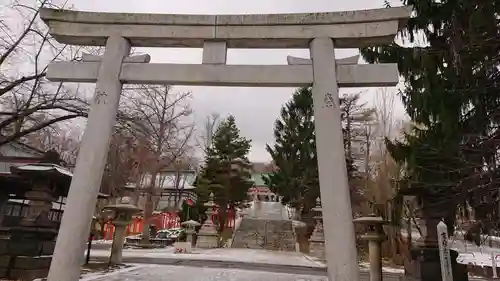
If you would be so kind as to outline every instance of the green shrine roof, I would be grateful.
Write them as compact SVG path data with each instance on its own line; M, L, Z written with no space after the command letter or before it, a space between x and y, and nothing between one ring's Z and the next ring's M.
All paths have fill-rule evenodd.
M255 186L266 186L263 179L262 178L263 175L266 175L270 173L252 173L251 177L255 184Z

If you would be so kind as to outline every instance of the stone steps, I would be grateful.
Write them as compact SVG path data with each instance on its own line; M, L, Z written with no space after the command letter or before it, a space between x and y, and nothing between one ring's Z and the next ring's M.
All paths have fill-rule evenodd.
M240 224L235 233L231 248L239 248L260 249L282 251L295 251L295 239L292 226L292 221L283 217L284 206L280 203L272 202L257 202L253 208L256 209L251 212L254 216L243 217Z

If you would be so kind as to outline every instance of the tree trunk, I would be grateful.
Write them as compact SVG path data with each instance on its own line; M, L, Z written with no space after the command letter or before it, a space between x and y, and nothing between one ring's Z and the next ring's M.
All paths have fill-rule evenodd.
M152 216L153 208L153 204L150 192L149 190L146 195L145 210L144 209L143 223L142 236L141 240L141 244L150 244L150 221Z
M218 223L219 225L218 229L219 233L223 233L224 230L226 225L227 219L227 203L225 203L220 205L219 207L219 211L218 213L219 219Z
M146 193L146 198L143 221L143 227L141 243L144 244L150 244L150 221L153 215L153 207L152 194L155 190L156 180L157 176L157 172L156 172L152 175L151 182L148 184L150 185Z
M100 229L99 230L100 239L105 239L105 234L104 236L105 230L105 221L100 221L102 222L99 222Z

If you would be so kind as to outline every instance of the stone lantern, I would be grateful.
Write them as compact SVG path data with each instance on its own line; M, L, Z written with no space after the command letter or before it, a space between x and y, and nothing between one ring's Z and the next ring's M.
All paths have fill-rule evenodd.
M182 223L182 226L184 226L186 233L186 237L188 244L189 242L191 246L194 246L194 241L193 237L196 232L196 227L200 226L200 223L196 221L192 220L189 220Z
M323 225L322 218L322 210L321 201L319 196L316 201L316 206L312 210L315 214L314 218L316 222L314 230L309 240L310 244L310 255L319 259L325 262L325 241Z
M370 281L382 281L383 277L382 272L382 260L381 247L382 243L386 238L383 228L383 224L386 223L382 217L377 216L373 215L370 215L366 217L361 217L353 220L355 223L363 225L367 228L367 232L361 236L361 239L368 241L369 252L370 272Z
M72 177L71 171L48 161L58 162L47 157L55 158L52 153L46 153L41 163L36 163L10 167L10 178L16 181L20 189L14 192L29 202L24 208L21 220L10 225L8 229L10 235L9 239L0 239L0 259L7 262L0 263L0 279L5 278L12 280L31 280L38 277L45 277L48 271L55 245L55 239L58 233L58 220L54 218L53 203L58 202L58 198L66 196Z
M105 210L109 210L114 213L113 217L112 222L115 228L110 260L110 264L122 264L122 253L125 237L127 225L131 223L132 219L132 215L139 213L142 210L131 203L131 197L124 197L120 200L120 204L110 205L104 208Z
M212 216L214 212L213 209L216 205L213 201L214 196L211 192L208 202L204 204L207 208L206 214L207 218L205 221L198 234L197 241L197 247L202 248L217 248L219 239L217 230L215 226L212 221Z

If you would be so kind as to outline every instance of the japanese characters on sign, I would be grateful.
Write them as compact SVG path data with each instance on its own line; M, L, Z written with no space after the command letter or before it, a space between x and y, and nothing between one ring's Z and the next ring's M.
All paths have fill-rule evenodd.
M444 222L440 222L437 226L438 241L439 245L439 250L441 266L442 281L453 281L452 271L452 267L450 254L450 250L448 242L448 236L447 227Z

